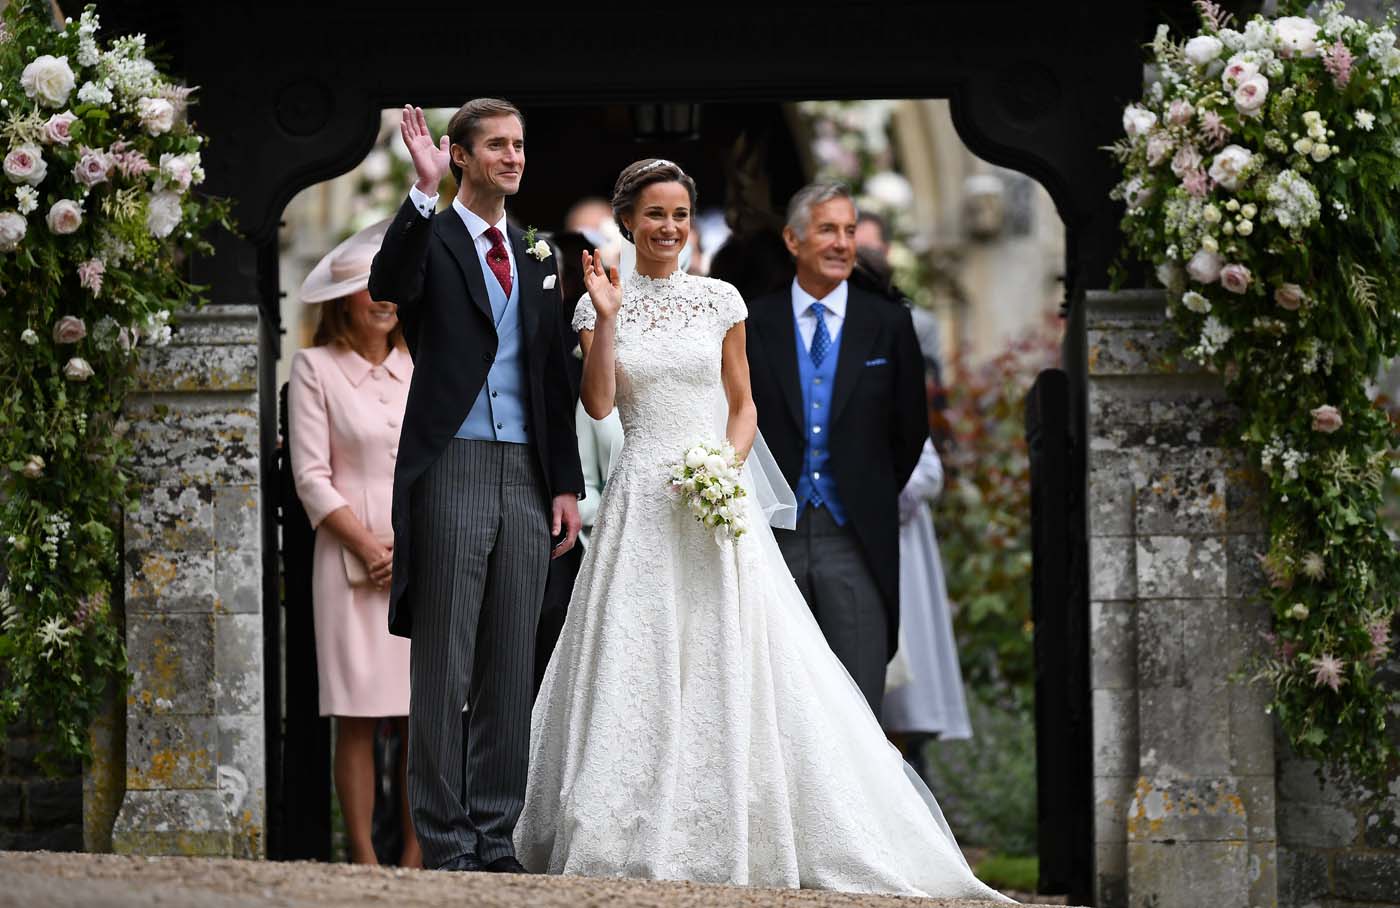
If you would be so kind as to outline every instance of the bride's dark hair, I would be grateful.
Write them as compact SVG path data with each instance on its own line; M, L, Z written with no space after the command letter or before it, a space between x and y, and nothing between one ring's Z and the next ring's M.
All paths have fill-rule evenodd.
M622 215L632 211L644 188L649 185L665 182L678 182L685 187L689 195L692 214L696 205L697 192L695 183L677 164L665 159L641 159L624 168L616 181L611 203L616 223L625 239L632 241L631 232L623 225Z

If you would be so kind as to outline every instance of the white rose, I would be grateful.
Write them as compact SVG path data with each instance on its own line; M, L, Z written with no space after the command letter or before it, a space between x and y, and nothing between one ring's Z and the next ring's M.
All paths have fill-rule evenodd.
M1242 220L1236 229L1240 236L1247 237L1251 235L1254 229L1253 222L1249 220Z
M1193 312L1200 313L1206 313L1210 311L1211 305L1208 299L1201 294L1195 291L1189 291L1183 295L1182 302L1185 307Z
M3 163L4 173L12 183L36 186L46 177L47 165L38 146L26 144L13 147L5 157Z
M1224 45L1218 38L1208 35L1200 35L1189 40L1185 46L1185 54L1189 61L1197 66L1203 66L1218 58L1222 54Z
M1237 189L1240 176L1251 163L1254 157L1249 150L1235 144L1227 146L1214 157L1209 172L1211 179L1226 189L1232 191Z
M182 217L179 194L170 190L163 190L151 194L148 204L147 227L151 234L158 238L168 237Z
M163 153L160 158L159 170L162 181L166 184L176 186L180 192L187 191L194 180L195 171L200 167L200 158L198 152L175 154Z
M1223 260L1218 254L1202 249L1195 254L1185 267L1189 276L1198 283L1205 284L1213 283L1219 279L1221 270L1224 264Z
M83 213L81 205L76 201L69 199L60 199L52 205L46 219L50 231L58 235L68 235L77 231L83 222Z
M1280 18L1274 21L1274 28L1278 41L1280 55L1286 58L1296 55L1307 58L1319 56L1318 39L1319 26L1309 18L1289 16Z
M21 241L27 233L27 220L21 215L12 211L0 212L0 252L11 252L17 249Z
M38 57L24 68L21 77L21 84L26 96L50 107L60 107L65 105L76 84L74 74L65 57L55 57L46 54Z
M175 114L175 107L170 101L160 98L141 98L137 103L137 113L143 127L150 136L158 136L170 130L173 126Z
M697 445L689 450L686 454L685 459L685 464L688 468L697 469L704 464L707 453L703 447Z
M1269 84L1266 78L1261 74L1256 74L1244 80L1236 89L1234 95L1235 108L1241 113L1247 115L1256 114L1262 107L1266 101L1269 89Z
M71 357L65 365L63 371L66 378L73 381L85 381L93 376L94 371L84 358L78 357Z
M1157 118L1155 114L1139 105L1130 105L1124 109L1123 120L1123 126L1126 133L1130 138L1135 138L1148 133L1157 122Z
M528 251L540 261L543 261L551 256L552 250L548 242L542 239L536 241L532 248Z
M1221 75L1222 82L1227 89L1233 90L1245 80L1259 74L1259 66L1257 62L1243 54L1236 54L1227 63Z
M712 475L717 477L725 471L727 465L725 459L721 456L717 454L711 454L706 457L704 464L705 469Z

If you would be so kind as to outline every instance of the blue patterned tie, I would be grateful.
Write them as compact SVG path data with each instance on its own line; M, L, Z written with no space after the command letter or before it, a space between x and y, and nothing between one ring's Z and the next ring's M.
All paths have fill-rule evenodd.
M810 357L815 367L820 367L831 346L831 338L826 325L824 317L826 308L821 302L813 302L808 309L815 315L816 324L809 351Z

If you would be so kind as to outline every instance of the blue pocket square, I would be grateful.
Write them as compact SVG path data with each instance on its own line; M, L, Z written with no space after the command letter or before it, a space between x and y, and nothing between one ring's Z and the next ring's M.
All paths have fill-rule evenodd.
M866 367L879 366L888 364L887 358L883 357L880 357L868 360L864 363Z

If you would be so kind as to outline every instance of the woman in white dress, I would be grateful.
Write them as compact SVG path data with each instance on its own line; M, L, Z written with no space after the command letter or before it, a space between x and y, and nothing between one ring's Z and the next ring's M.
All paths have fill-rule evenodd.
M616 404L626 439L610 477L565 623L534 709L527 799L514 836L518 858L530 871L984 899L1003 898L974 878L934 801L886 740L865 699L829 648L794 582L753 495L744 499L751 530L737 541L721 541L668 498L669 466L697 441L730 441L745 458L757 434L744 343L745 304L731 284L686 274L675 265L691 228L695 184L672 162L645 159L626 168L618 180L612 204L625 234L637 244L637 270L618 288L609 283L598 263L585 253L588 290L574 316L585 353L582 399L590 413L602 417Z

